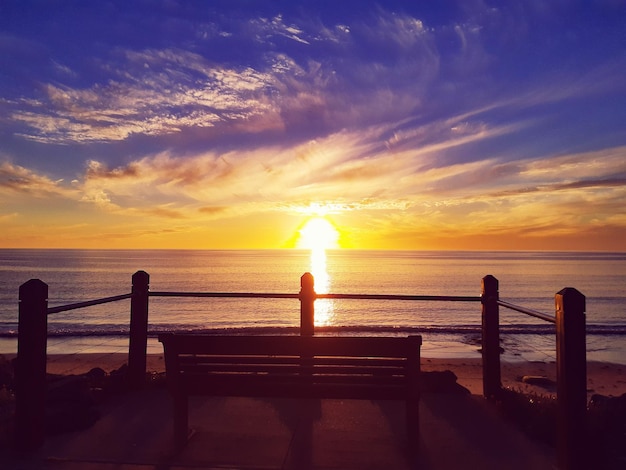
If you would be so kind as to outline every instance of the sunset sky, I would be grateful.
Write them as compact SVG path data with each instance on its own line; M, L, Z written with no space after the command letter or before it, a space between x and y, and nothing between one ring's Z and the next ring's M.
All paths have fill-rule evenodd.
M63 1L0 1L0 248L289 248L305 238L329 238L328 245L362 249L575 250L626 250L626 1L515 0L498 2L471 0L426 2L398 1ZM306 221L321 216L335 227L338 233L307 233Z

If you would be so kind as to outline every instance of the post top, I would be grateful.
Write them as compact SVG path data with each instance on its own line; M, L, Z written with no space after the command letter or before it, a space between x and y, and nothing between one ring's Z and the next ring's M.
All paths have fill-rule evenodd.
M132 275L132 281L133 285L142 284L148 284L149 282L149 274L143 270L139 270Z
M492 275L487 275L482 278L481 283L484 291L485 290L493 290L497 291L499 287L499 282L497 278L496 278Z
M309 272L305 272L301 277L301 288L313 290L314 286L314 276Z
M583 294L575 288L571 287L565 287L558 292L557 295L566 296L570 297L569 296L581 298L585 298L584 294Z
M558 311L560 307L569 307L578 306L580 311L585 312L586 308L586 296L576 289L572 287L567 287L560 290L555 296L555 302Z
M19 288L19 293L25 292L27 291L31 293L34 292L38 292L47 295L48 291L48 285L44 282L39 279L31 279L23 283Z

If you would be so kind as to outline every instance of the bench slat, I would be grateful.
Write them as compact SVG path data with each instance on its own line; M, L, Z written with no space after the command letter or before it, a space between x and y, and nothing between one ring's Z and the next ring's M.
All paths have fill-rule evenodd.
M226 382L252 384L270 382L283 382L287 388L293 384L304 383L310 384L321 383L371 384L385 384L406 389L407 385L406 376L400 375L386 376L366 374L357 375L353 374L340 374L306 375L281 372L275 372L267 374L243 373L237 372L217 373L211 372L194 373L184 372L179 375L177 380L181 383L181 387L187 388L194 387L199 384L197 388L205 388L209 394L212 386L221 381ZM253 389L248 393L254 393Z
M370 366L366 364L353 366L353 365L341 366L343 365L308 365L264 363L244 364L200 363L202 364L189 364L181 365L180 371L184 373L192 373L196 374L221 372L239 373L262 374L283 373L317 375L322 374L358 375L391 376L397 375L406 376L406 372L405 367L379 366Z
M222 336L173 334L159 335L159 341L181 353L196 354L209 354L216 353L226 355L293 355L363 357L408 357L411 347L422 338L415 336L411 345L407 338L389 337L311 337L289 336Z
M201 354L179 354L179 362L182 368L187 364L265 364L269 363L276 364L301 364L303 359L301 356L267 355L258 355L254 356L250 355L242 356L235 355ZM385 358L365 357L347 357L313 356L315 357L306 359L316 364L337 365L357 365L366 364L370 366L393 367L406 367L406 358L384 357Z

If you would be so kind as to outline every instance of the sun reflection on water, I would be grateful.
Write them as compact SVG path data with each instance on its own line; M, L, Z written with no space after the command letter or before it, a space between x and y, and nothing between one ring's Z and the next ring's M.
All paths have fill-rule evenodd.
M315 287L316 294L324 294L329 293L330 285L331 280L327 270L327 260L325 248L311 248L311 273L314 277ZM332 299L317 299L315 302L315 326L328 326L334 324L334 305Z

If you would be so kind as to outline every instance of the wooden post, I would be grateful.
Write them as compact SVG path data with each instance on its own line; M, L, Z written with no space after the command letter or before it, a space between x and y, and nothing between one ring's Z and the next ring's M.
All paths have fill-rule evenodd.
M487 275L482 280L482 293L481 297L482 309L482 352L483 374L483 393L486 398L492 399L498 396L502 390L501 381L500 354L499 321L499 306L497 302L499 299L499 284L497 279L491 275Z
M129 349L128 361L129 385L133 388L140 388L145 384L146 368L147 339L148 325L149 274L144 271L137 271L132 277L132 290L130 320L130 326Z
M555 295L556 319L557 388L558 421L557 425L558 463L558 468L570 470L590 468L587 461L586 422L587 390L586 363L586 344L585 319L586 301L585 296L573 288L564 288Z
M46 368L48 285L38 279L31 279L19 287L19 297L18 339L16 368L15 425L15 442L17 449L24 452L38 449L44 444L45 435Z
M299 297L301 304L301 313L300 332L301 336L314 336L314 303L316 296L314 288L314 278L312 274L306 271L301 277L301 289L299 293Z
M406 404L406 411L407 433L409 442L410 456L412 460L417 457L419 444L419 415L420 383L420 351L422 340L422 336L410 335L407 339L409 353L407 358L409 395Z

